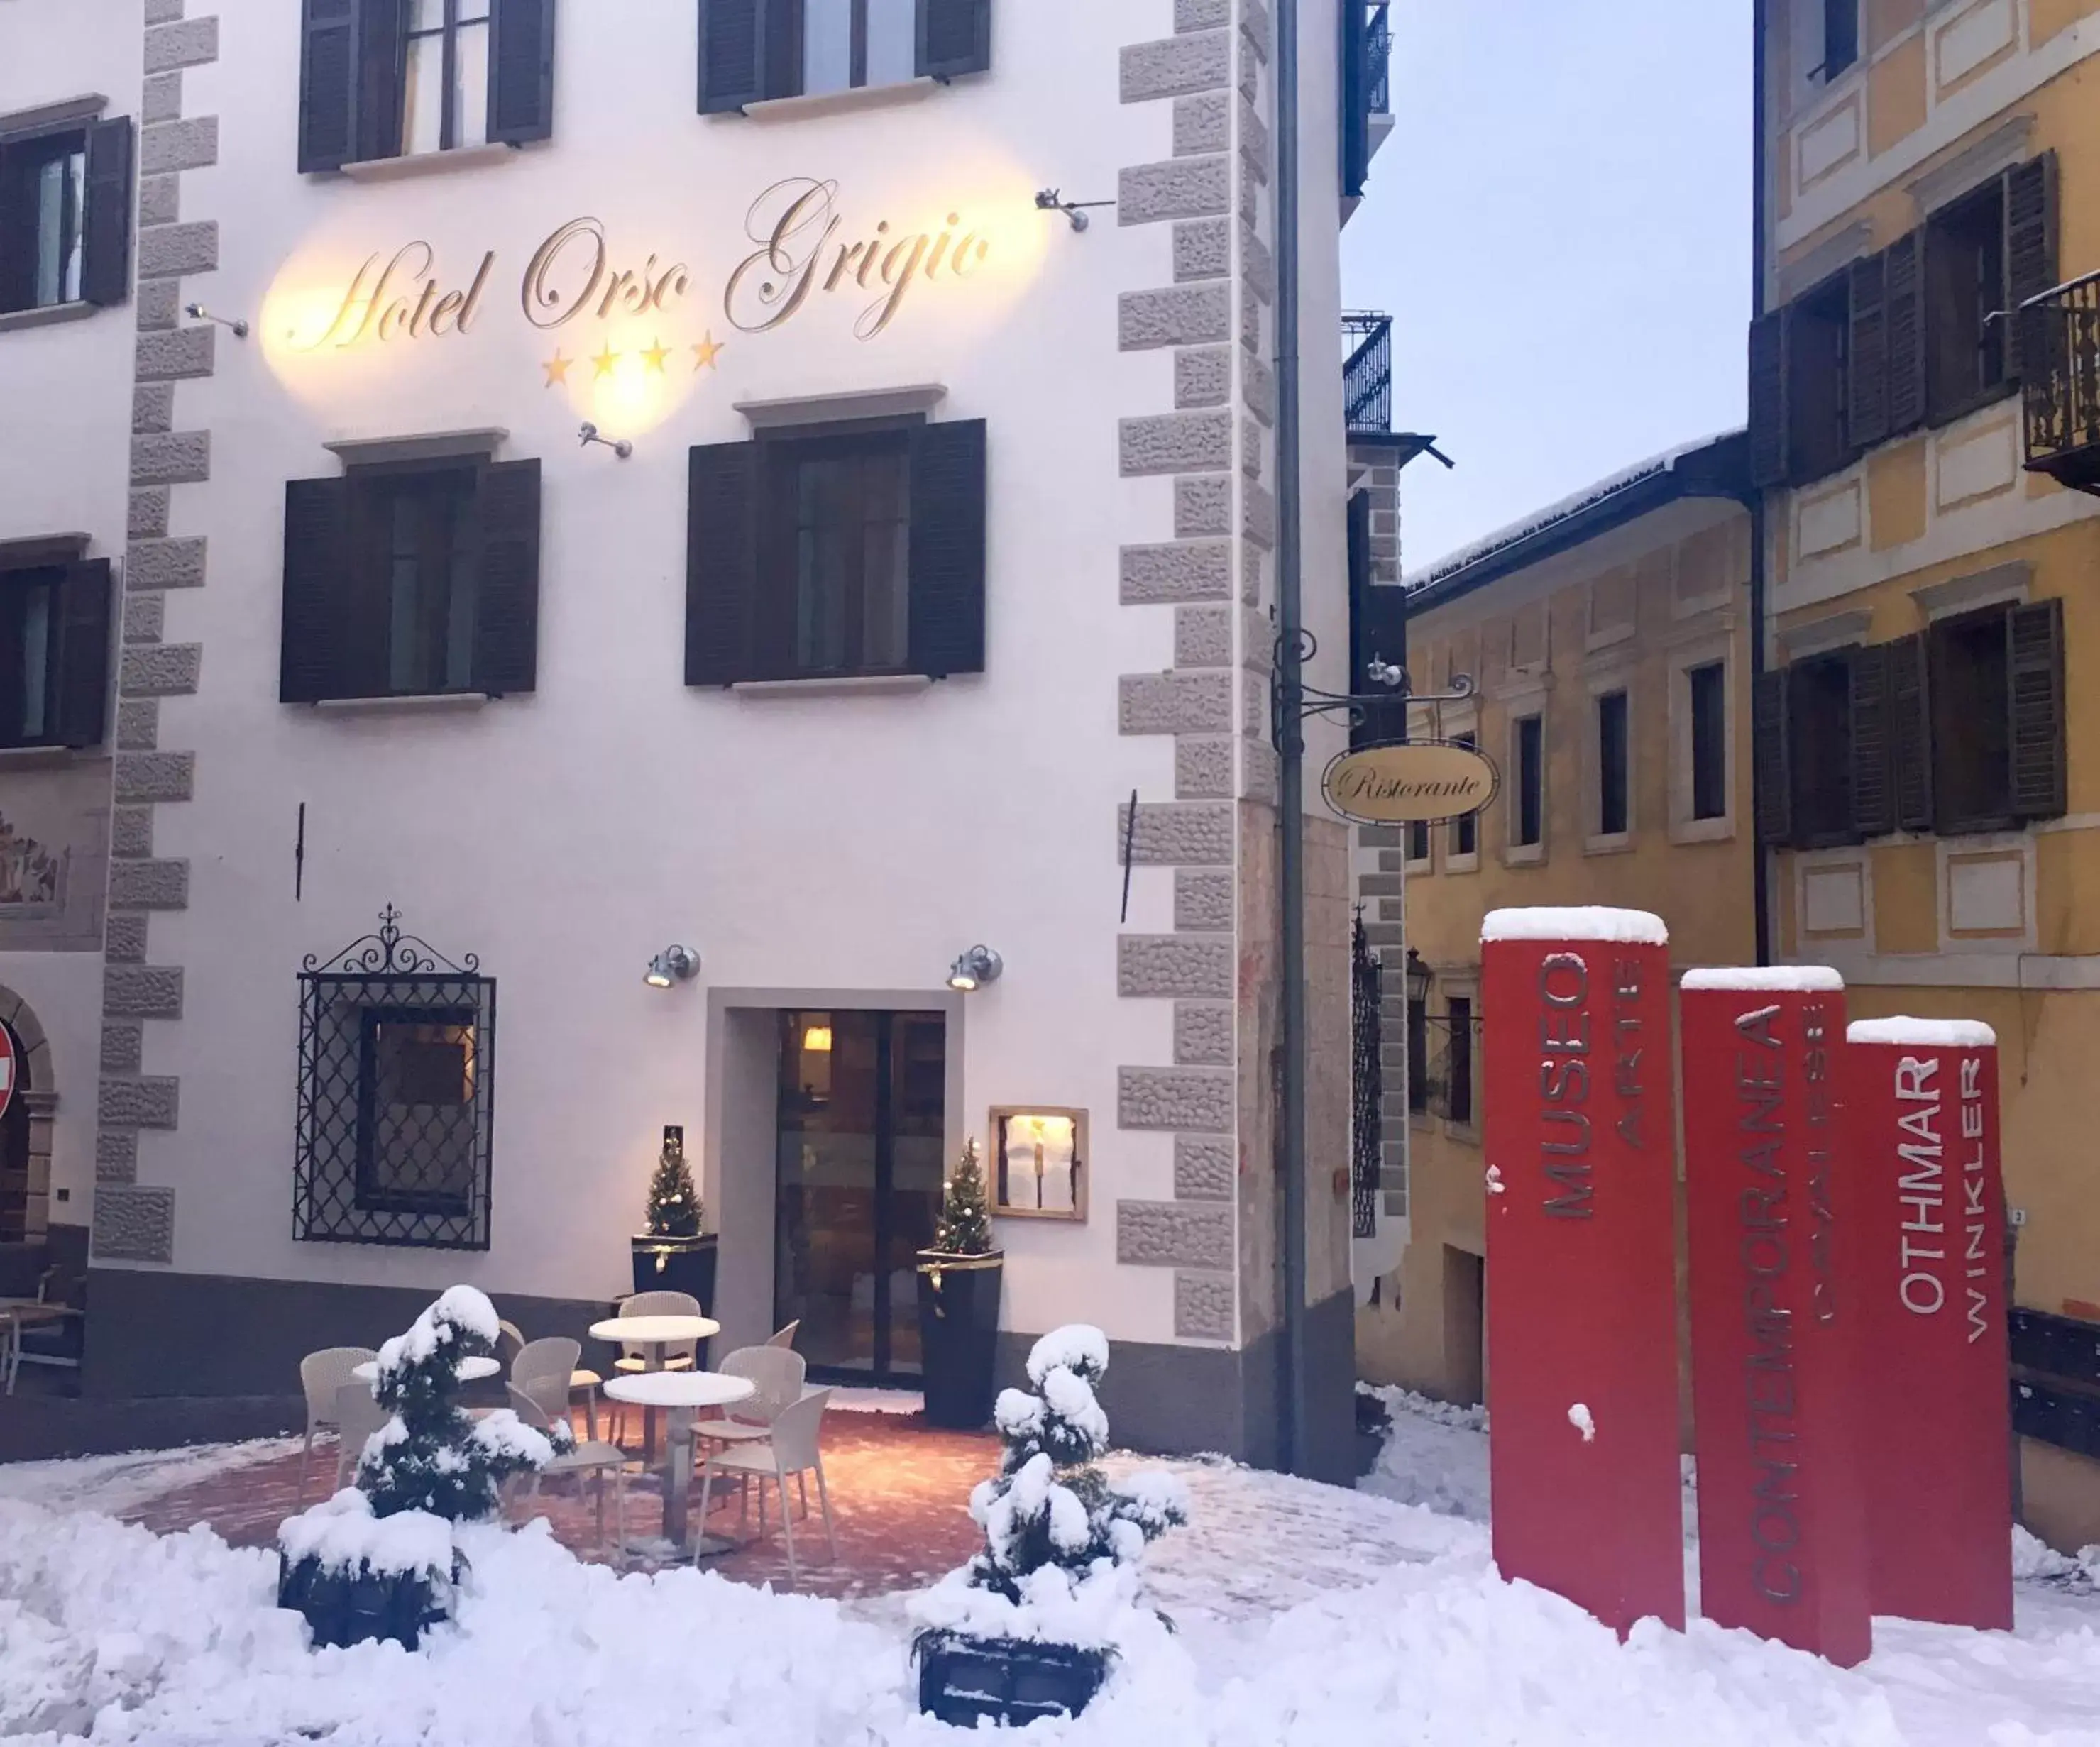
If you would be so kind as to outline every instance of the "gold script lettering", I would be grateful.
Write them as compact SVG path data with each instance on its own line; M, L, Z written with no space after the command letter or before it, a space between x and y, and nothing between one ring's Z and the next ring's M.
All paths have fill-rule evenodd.
M526 316L536 328L550 329L560 326L583 311L597 294L607 272L607 249L602 225L593 218L579 218L570 221L550 234L532 256L521 288L521 300ZM571 285L566 295L559 280L562 257L576 254L576 245L581 248L580 259L589 263L580 285Z
M434 249L420 239L404 245L382 268L377 254L369 257L360 268L331 322L317 338L296 350L313 353L330 344L346 349L370 337L384 343L405 333L410 338L447 333L446 321L452 322L452 331L465 333L470 328L496 258L492 252L485 254L468 289L440 293Z

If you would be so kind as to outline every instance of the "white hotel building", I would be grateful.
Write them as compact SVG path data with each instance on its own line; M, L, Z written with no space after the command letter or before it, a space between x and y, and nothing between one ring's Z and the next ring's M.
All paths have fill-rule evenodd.
M481 1286L532 1333L577 1331L622 1292L662 1128L682 1124L721 1243L717 1307L731 1344L801 1314L811 1364L908 1386L916 1356L911 1277L947 1162L1001 1110L1085 1112L1078 1218L1004 1217L1006 1352L1074 1317L1109 1331L1118 1432L1143 1445L1273 1454L1278 1332L1277 762L1270 721L1276 563L1274 24L1259 0L8 0L0 6L0 1006L24 1072L0 1132L0 1258L43 1258L85 1295L84 1396L281 1400L307 1349L380 1339L454 1280ZM1315 686L1352 689L1338 237L1370 138L1368 49L1383 8L1301 0L1304 593ZM1308 1303L1322 1460L1347 1443L1351 1361L1348 838L1325 812L1308 818ZM960 994L950 967L982 943L1004 973ZM698 970L660 990L642 973L674 944ZM389 964L361 957L388 911L405 935ZM1310 728L1314 776L1343 729Z

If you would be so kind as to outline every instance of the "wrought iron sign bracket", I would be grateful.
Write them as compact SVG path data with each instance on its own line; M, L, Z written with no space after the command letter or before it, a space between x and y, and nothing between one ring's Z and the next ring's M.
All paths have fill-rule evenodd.
M1373 657L1368 669L1371 678L1388 689L1370 693L1337 694L1298 682L1293 697L1286 698L1283 638L1279 635L1275 645L1271 686L1272 743L1278 751L1285 750L1286 736L1300 737L1304 722L1317 717L1341 714L1352 728L1362 726L1371 708L1397 703L1437 704L1467 702L1477 696L1477 687L1471 676L1454 676L1449 690L1440 693L1414 692L1407 671ZM1314 633L1303 628L1297 633L1299 669L1317 655L1320 644Z

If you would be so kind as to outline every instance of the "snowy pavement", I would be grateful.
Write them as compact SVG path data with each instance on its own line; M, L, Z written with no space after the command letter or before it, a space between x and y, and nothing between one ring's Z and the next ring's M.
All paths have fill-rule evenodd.
M1210 1463L1184 1464L1194 1520L1147 1555L1149 1595L1176 1620L1177 1636L1126 1665L1082 1719L1038 1726L1031 1739L1087 1747L1330 1747L1338 1740L1441 1747L2100 1747L2100 1600L2076 1568L2020 1586L2018 1631L2005 1636L1882 1621L1874 1659L1853 1672L1698 1621L1683 1635L1644 1627L1626 1645L1556 1597L1498 1580L1488 1563L1485 1441L1476 1416L1410 1411L1404 1401L1380 1471L1356 1493ZM417 1657L385 1646L308 1653L298 1620L272 1608L276 1560L200 1530L160 1537L112 1519L154 1483L152 1458L0 1469L0 1739L240 1746L308 1739L340 1747L587 1747L686 1739L728 1747L886 1747L953 1738L914 1710L901 1607L779 1595L685 1570L624 1577L574 1560L541 1530L470 1532L472 1569L457 1621ZM159 1458L159 1470L188 1484L205 1464L254 1459L247 1448Z

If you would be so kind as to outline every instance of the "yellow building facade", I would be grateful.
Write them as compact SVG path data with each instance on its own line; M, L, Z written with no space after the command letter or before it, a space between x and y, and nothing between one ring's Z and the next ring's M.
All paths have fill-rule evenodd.
M1761 660L1749 739L1774 957L1839 968L1855 1017L1905 1012L1985 1020L2001 1042L2007 1199L2015 1225L2014 1298L2031 1323L2100 1348L2100 1173L2080 1083L2100 1067L2100 0L1769 0L1762 53L1761 311L1750 340L1750 472L1762 492ZM2062 1546L2100 1540L2100 1374L2052 1377L2018 1396L2027 1521ZM2016 1325L2014 1365L2032 1357Z
M1749 588L1752 544L1744 439L1738 434L1638 467L1415 578L1409 604L1409 660L1417 692L1451 692L1467 677L1476 690L1465 702L1412 707L1410 737L1463 740L1489 753L1502 775L1498 796L1476 820L1397 830L1379 849L1381 873L1365 880L1367 932L1387 970L1406 964L1407 1043L1389 1047L1387 1074L1408 1074L1408 1234L1400 1262L1358 1314L1358 1366L1365 1376L1463 1401L1480 1400L1487 1363L1483 1329L1485 1165L1480 1149L1480 1037L1497 1017L1481 1008L1479 933L1485 913L1500 906L1612 904L1654 910L1670 922L1673 968L1750 962L1755 951L1753 801L1746 730L1751 700Z

